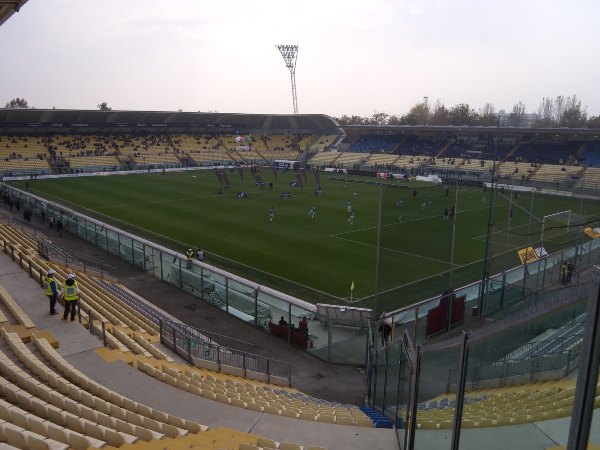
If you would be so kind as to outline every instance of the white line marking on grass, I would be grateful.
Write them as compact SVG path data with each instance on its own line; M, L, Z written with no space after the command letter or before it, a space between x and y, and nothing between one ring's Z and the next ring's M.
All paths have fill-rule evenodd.
M370 230L377 229L377 226L371 226L373 227L368 227L346 231L343 232L330 234L329 237L335 237L356 232L365 231ZM435 218L439 218L442 217L440 213L435 215L422 217L400 222L404 224ZM457 212L457 214L470 212L482 210L488 208L476 208L474 209L466 210ZM387 227L397 225L399 224L395 221L394 223L384 224L380 227Z
M380 247L381 249L386 250L397 253L399 253L414 257L419 258L450 265L448 261L439 260L437 259L411 253L399 250L384 247ZM330 235L330 237L361 245L372 247L376 247L376 245L364 243L359 241L348 239L333 235ZM458 266L456 263L454 266Z
M135 206L141 206L145 205L166 203L173 202L186 201L200 199L204 199L220 197L220 195L213 195L209 196L197 196L184 198L163 200L143 202L133 203L128 204L112 205L102 206L94 208L89 208L92 210L97 211L95 210L114 208L125 208Z
M151 230L133 224L116 218L95 210L53 195L44 193L46 199L50 198L61 203L69 205L73 205L73 209L78 212L89 211L105 218L107 224L117 227L115 224L120 223L132 228L144 231L150 235L158 237L174 243L183 244L184 247L193 247L193 245L188 243L182 242ZM307 289L330 297L342 301L343 299L332 294L320 290L266 271L223 256L214 252L210 253L224 260L230 261L236 264L267 275ZM251 283L255 283L252 280L244 276L243 278L247 280ZM100 221L100 219L92 214L90 217ZM140 236L143 239L151 239ZM126 230L121 230L126 232Z

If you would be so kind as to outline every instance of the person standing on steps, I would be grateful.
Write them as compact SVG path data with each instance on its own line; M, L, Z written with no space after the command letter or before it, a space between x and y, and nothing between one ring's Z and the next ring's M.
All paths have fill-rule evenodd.
M63 320L67 320L70 311L71 318L71 322L75 320L77 305L78 296L80 293L79 287L74 274L68 274L67 279L60 293L60 295L64 301L65 308L63 316Z
M55 308L58 292L57 287L57 283L54 277L55 271L52 269L48 269L47 274L43 281L43 285L45 294L49 299L50 309L50 315L54 315L58 314Z

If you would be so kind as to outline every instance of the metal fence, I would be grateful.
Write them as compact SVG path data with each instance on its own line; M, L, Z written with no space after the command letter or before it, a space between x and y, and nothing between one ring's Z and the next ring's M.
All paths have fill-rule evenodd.
M1 187L6 194L19 199L23 208L27 208L36 216L46 220L52 217L55 223L60 221L63 225L63 230L93 245L186 292L200 300L210 304L265 332L270 332L269 324L273 318L276 323L282 316L289 323L299 323L303 317L309 318L313 346L308 346L307 351L322 359L339 363L364 364L366 334L354 333L347 327L334 326L329 328L324 323L318 322L319 316L315 305L293 296L197 260L191 261L189 265L184 254L61 205L5 184Z
M175 322L171 322L171 325L176 328L186 336L194 340L200 342L213 343L232 350L238 350L247 353L252 354L256 353L256 347L254 344L241 340L202 329Z
M471 390L480 386L482 382L493 380L495 385L508 379L519 377L525 382L535 380L537 374L545 374L545 378L561 378L569 373L578 366L580 348L573 348L569 350L552 353L541 354L536 356L511 359L503 359L493 364L469 365L466 372L466 384ZM459 369L453 368L448 370L447 392L452 391L457 385L460 373Z
M162 343L170 348L177 354L184 356L193 364L195 358L215 363L220 371L225 366L241 369L243 377L248 377L250 372L265 375L267 381L271 382L273 377L287 380L289 386L291 386L291 364L238 350L227 348L217 344L196 339L185 333L171 322L160 321L160 338Z

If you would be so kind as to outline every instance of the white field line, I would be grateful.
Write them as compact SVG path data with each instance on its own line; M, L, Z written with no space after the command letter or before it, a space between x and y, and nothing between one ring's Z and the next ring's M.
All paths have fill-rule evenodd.
M384 247L380 247L380 249L402 254L414 257L419 258L450 265L448 261L439 260L437 259L415 254L399 250ZM330 237L365 246L376 247L375 245L340 237L335 235L330 235ZM455 267L459 265L454 264Z
M220 197L220 195L213 195L209 196L196 196L183 198L162 200L154 201L149 201L126 204L112 205L102 206L94 208L89 208L94 211L103 209L118 208L125 208L135 206L139 206L157 204L175 202L203 199L213 198Z
M441 218L442 216L440 213L435 215L427 216L404 221L396 222L391 223L382 225L382 228L391 226L396 225L399 223L405 224L419 221L437 218ZM370 230L377 229L377 226L371 226L373 227L368 227L346 231L338 233L330 234L329 237L335 237L343 235L357 232ZM457 214L470 212L482 210L488 208L476 208L473 209L462 211L457 212ZM408 214L413 214L409 212L398 217L401 217Z
M106 218L107 223L120 223L147 233L150 235L156 236L174 243L181 244L185 247L194 247L191 244L183 242L155 232L151 230L130 223L110 216L106 214L97 211L69 201L56 196L45 194L46 198L50 197L66 204L70 204L74 206L77 211L86 210L97 214ZM225 260L230 261L241 266L246 267L254 271L262 273L287 282L291 284L305 288L309 290L323 294L341 301L345 301L344 299L327 292L321 291L315 288L280 276L245 264L231 259L213 252L209 252L216 256Z

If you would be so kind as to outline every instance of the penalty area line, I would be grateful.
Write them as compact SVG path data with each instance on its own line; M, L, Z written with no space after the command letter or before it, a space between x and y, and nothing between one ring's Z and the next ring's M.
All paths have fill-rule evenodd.
M413 257L441 263L451 265L458 267L458 264L451 264L447 261L437 259L415 254L408 252L393 249L385 247L380 247L380 249L386 250L392 252L398 253L406 255ZM372 247L376 247L376 245L364 243L362 242L340 237L335 235L330 235L329 237L342 240L356 244Z

